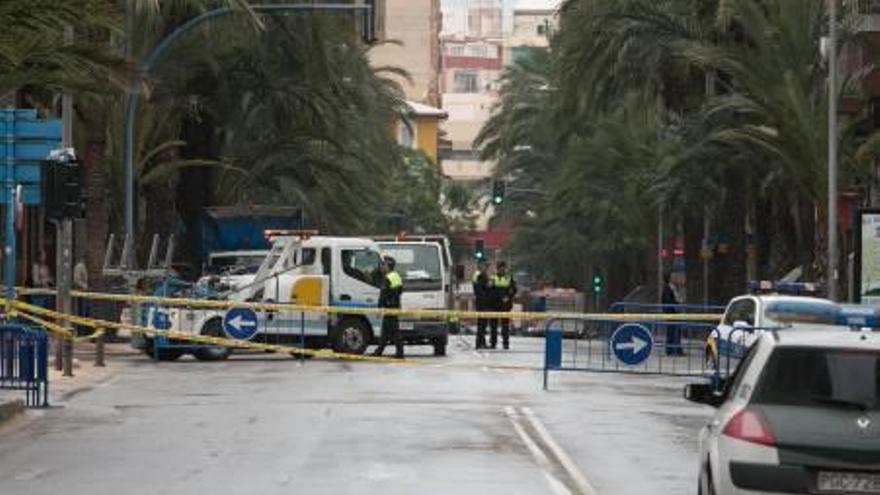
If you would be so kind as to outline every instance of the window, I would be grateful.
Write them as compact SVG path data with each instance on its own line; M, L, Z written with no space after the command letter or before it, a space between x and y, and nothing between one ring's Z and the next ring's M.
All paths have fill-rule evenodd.
M404 286L407 291L418 291L441 290L443 280L439 249L437 245L387 245L382 247L383 254L390 256L396 260L396 270L404 280Z
M316 250L313 248L303 248L301 254L302 252L302 259L299 265L308 266L313 265L316 259Z
M457 93L476 93L478 88L478 75L476 70L460 70L455 72L454 77L454 91Z
M464 46L458 45L448 46L448 54L452 56L463 56L465 52Z
M755 403L794 406L819 406L843 408L852 408L879 411L880 405L880 352L844 349L802 348L777 348L771 356L762 374L753 399Z
M399 130L398 141L401 146L408 148L413 148L415 140L414 129L410 123L404 122L400 122L399 126Z
M381 284L381 273L380 268L381 258L377 252L364 249L349 249L341 251L341 259L343 272L347 275L364 283L379 287Z
M545 24L538 24L536 27L536 32L538 36L542 36L546 35L547 31L547 25Z
M469 49L470 55L474 57L485 58L489 58L489 52L488 47L481 45L474 46L470 46Z
M737 321L741 321L745 322L749 325L755 325L755 311L756 307L755 302L751 299L744 299L733 302L730 307L725 318L724 324L731 326Z

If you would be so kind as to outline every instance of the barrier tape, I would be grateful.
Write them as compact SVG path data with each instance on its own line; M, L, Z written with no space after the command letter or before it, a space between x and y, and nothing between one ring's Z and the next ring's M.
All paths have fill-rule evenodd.
M340 306L316 306L276 303L263 303L240 301L198 299L138 295L116 294L79 291L71 291L72 296L86 299L132 303L146 303L164 306L185 306L191 308L225 310L233 307L240 308L247 308L259 311L320 313L373 316L395 316L451 320L499 319L544 321L561 319L566 320L597 321L645 321L718 322L722 315L718 314L642 313L585 313L563 312L519 312L440 310L434 309L400 309ZM44 289L24 289L31 294L54 295L54 290Z
M384 363L409 364L417 364L411 361L373 356L341 353L324 349L319 350L273 344L265 344L226 338L197 335L174 331L161 330L130 324L113 322L87 318L61 313L18 301L13 301L8 305L15 309L9 312L9 317L20 316L44 326L50 331L68 338L74 338L72 332L56 323L51 323L29 313L33 313L56 320L62 320L96 329L96 333L84 338L90 338L107 329L120 329L155 337L165 337L169 339L216 346L312 356L317 357ZM0 299L5 305L11 302L6 299Z
M51 333L57 334L63 338L70 340L75 343L79 343L86 342L104 335L105 331L103 328L98 328L88 335L82 336L76 336L75 333L64 327L47 321L24 312L19 311L14 314L14 316L19 316L45 328Z

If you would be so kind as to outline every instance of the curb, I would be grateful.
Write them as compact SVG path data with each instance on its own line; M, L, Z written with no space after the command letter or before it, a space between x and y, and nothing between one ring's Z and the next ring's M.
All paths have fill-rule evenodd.
M25 408L23 400L15 400L5 401L0 401L0 425L10 420L14 417L23 412Z

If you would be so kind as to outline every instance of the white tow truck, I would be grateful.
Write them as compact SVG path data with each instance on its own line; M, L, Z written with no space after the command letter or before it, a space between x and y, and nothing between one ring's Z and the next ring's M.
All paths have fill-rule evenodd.
M380 267L383 249L390 255L400 258L398 269L405 280L403 307L442 309L444 304L434 303L436 279L440 278L440 293L448 284L448 276L443 270L448 264L438 243L420 242L409 245L392 241L381 244L366 238L321 236L296 231L266 232L272 238L272 247L254 277L254 282L221 295L225 300L349 308L371 308L377 306L382 278ZM146 323L155 328L200 335L235 338L277 344L304 345L308 348L331 348L340 352L361 354L381 336L381 317L344 312L255 311L251 320L237 316L229 317L231 310L152 306L147 310ZM158 359L173 360L188 352L202 360L220 360L229 356L231 349L220 347L173 345L154 347L150 339L145 340L144 351ZM407 344L432 344L437 355L445 353L447 330L444 321L442 326L402 325L403 337Z

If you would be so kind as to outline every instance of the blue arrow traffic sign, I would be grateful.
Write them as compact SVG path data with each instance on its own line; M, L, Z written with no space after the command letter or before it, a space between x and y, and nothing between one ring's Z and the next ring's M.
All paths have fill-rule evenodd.
M240 340L250 340L255 336L258 330L258 316L254 310L247 308L232 308L226 312L223 321L223 325L224 331L228 337Z
M612 335L610 342L612 352L617 359L625 365L634 366L641 364L650 357L653 347L653 338L651 333L644 325L633 323L627 323L617 328Z

